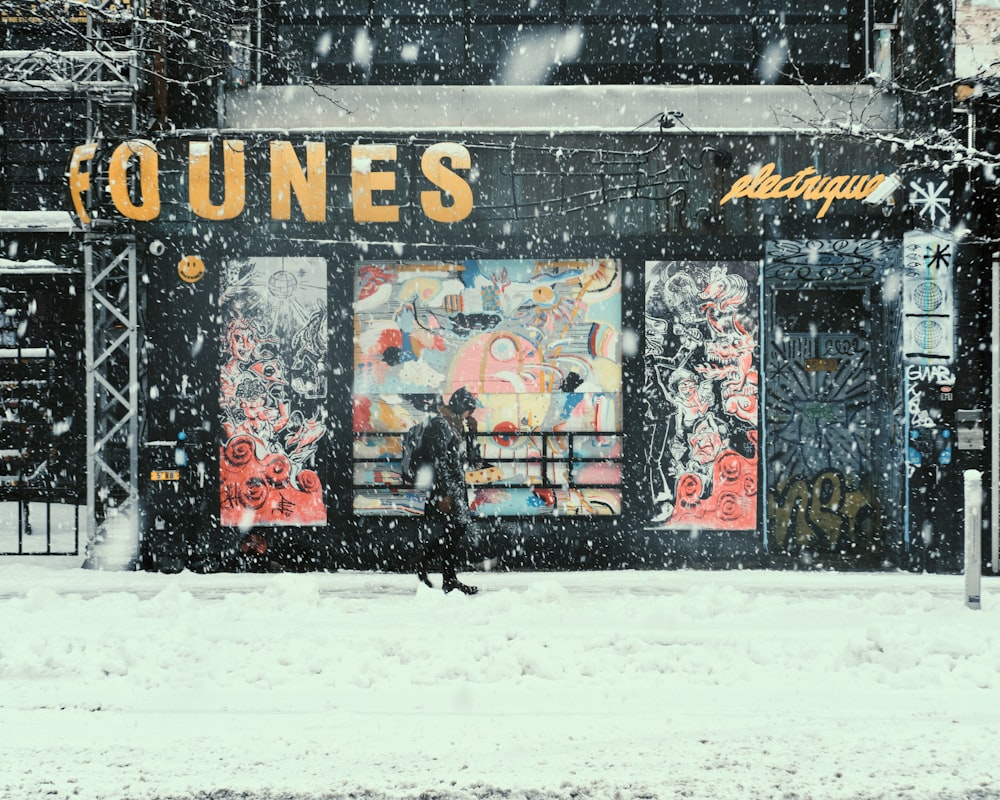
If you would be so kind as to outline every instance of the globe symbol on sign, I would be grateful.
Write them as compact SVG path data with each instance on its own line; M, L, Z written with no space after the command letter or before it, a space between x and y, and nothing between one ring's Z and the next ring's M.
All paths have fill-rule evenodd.
M926 312L930 312L939 308L944 303L944 293L939 285L932 283L921 283L916 286L913 291L912 298L917 307Z
M915 343L930 350L935 350L940 347L944 339L944 329L939 323L933 320L924 320L914 329L913 338Z
M273 296L284 299L291 297L297 287L297 281L294 275L286 270L282 270L275 273L269 278L268 285L268 289Z

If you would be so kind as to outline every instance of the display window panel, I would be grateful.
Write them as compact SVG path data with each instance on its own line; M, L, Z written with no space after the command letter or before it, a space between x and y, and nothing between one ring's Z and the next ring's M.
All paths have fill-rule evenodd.
M221 280L220 412L223 435L220 451L220 490L222 526L306 526L326 524L327 512L315 456L327 432L327 298L326 261L319 258L252 257L231 260L224 265Z
M619 514L621 509L621 262L615 259L479 259L450 262L368 262L357 265L355 286L354 397L354 511L359 514L422 514L425 495L404 483L400 471L403 436L414 425L428 420L458 387L466 387L478 397L476 446L489 469L489 478L470 477L470 506L478 515Z
M645 272L644 437L651 451L644 467L650 506L647 528L690 530L754 530L757 524L760 369L758 262L647 261Z

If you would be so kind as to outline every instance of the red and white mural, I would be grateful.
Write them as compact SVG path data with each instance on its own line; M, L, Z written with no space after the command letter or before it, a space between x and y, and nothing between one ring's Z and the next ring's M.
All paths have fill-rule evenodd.
M662 528L748 530L756 528L757 504L759 369L759 330L758 265L754 262L665 262L647 262L645 276L645 434L652 448L645 472L653 507L649 523Z
M225 526L315 525L327 522L321 481L315 469L315 455L320 441L326 434L326 263L323 259L260 257L230 261L224 265L220 291L221 324L220 403L224 436L220 454L221 523Z

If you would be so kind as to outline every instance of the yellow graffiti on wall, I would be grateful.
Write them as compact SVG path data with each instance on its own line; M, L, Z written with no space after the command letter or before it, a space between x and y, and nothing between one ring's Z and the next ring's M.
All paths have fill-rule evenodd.
M778 546L783 548L792 542L801 548L827 543L830 549L862 541L872 534L877 514L874 486L869 483L857 485L837 470L828 470L810 478L798 476L785 481L768 492L767 504L770 535Z

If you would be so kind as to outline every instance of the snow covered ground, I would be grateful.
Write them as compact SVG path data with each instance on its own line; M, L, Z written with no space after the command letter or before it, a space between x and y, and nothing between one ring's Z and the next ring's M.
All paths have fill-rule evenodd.
M411 576L378 574L178 575L89 571L8 559L0 562L0 798L89 800L341 798L525 798L1000 798L1000 578L984 578L982 611L966 609L961 576L747 572L642 572L473 575L483 590L478 597L450 596L420 588Z

